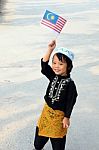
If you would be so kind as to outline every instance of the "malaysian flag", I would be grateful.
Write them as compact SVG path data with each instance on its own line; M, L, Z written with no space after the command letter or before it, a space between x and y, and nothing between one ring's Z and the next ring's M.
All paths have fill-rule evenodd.
M59 33L60 33L63 27L67 21L63 18L61 16L57 15L54 13L47 10L46 10L42 20L41 19L41 24L42 24L54 30Z

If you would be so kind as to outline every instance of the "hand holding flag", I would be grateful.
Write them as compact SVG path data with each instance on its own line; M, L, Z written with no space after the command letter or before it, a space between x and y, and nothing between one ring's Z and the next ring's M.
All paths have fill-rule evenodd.
M47 10L46 10L42 20L41 23L42 24L50 28L58 33L60 33L64 26L67 21L65 19L58 15L54 13Z

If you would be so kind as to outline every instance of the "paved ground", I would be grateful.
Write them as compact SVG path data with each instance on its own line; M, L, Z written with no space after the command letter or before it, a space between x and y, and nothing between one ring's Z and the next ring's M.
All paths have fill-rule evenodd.
M41 0L36 1L28 0L9 0L4 2L1 6L0 22L1 22L0 27L0 150L31 150L33 146L33 140L36 122L43 106L43 98L47 81L40 73L40 59L46 50L47 43L54 37L57 35L40 26L40 21L42 17L44 10L47 9L54 11L62 15L67 18L68 22L66 26L57 40L57 46L66 46L74 51L75 55L74 68L72 75L77 85L78 93L79 95L71 119L71 126L68 133L67 140L67 146L66 150L99 150L99 92L99 24L99 2L96 0L93 3L89 0L78 0L75 2L71 0L68 3L64 0L60 2L58 0L52 1L45 1ZM51 150L50 142L49 141L45 147L46 150Z

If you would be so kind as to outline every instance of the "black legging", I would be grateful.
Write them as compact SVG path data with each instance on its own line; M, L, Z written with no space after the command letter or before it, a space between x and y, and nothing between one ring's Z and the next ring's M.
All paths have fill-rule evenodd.
M42 150L42 149L49 139L49 137L39 136L38 133L38 128L37 126L36 130L34 144L36 150ZM62 137L64 138L50 138L50 139L52 146L53 150L65 150L66 136Z

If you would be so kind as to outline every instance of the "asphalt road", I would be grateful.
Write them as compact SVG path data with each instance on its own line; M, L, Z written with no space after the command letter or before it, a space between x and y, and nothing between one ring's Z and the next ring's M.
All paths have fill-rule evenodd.
M83 2L79 0L76 2L72 1L68 2L64 1L60 2L58 0L52 1L48 1L17 0L13 1L9 0L0 5L0 9L2 5L0 16L0 83L0 119L0 150L32 150L33 146L33 141L36 123L38 116L39 116L43 106L43 98L47 81L40 73L40 59L44 53L49 40L50 40L53 35L48 31L42 30L39 23L45 9L53 10L59 13L68 19L68 25L64 29L57 39L58 45L66 46L74 51L75 55L74 68L72 73L72 77L75 81L77 86L78 91L78 95L77 102L74 108L71 118L71 125L68 133L67 138L66 150L99 150L99 82L99 7L99 2L96 0L93 2L85 0ZM45 147L45 150L50 150L52 149L49 141Z

